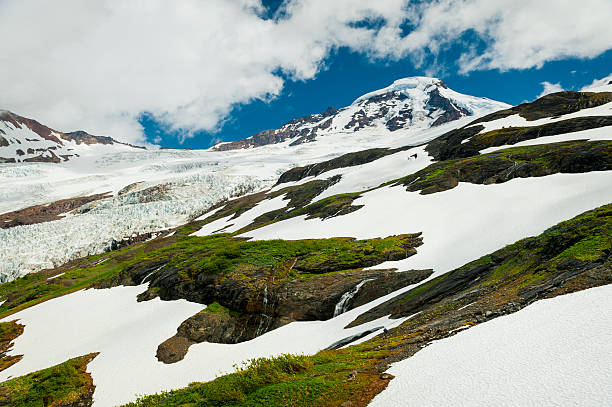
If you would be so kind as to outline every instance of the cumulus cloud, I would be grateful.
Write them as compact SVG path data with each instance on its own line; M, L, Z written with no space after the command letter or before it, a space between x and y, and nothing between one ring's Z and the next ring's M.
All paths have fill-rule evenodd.
M417 6L415 24L417 28L402 40L402 47L397 50L402 54L430 52L434 54L444 47L450 45L467 33L474 34L485 43L483 49L469 47L460 55L459 66L461 72L483 69L523 69L542 66L545 62L569 57L590 58L598 55L612 47L612 26L608 23L612 10L612 2L605 0L588 0L578 3L572 0L515 0L511 2L504 2L485 0L439 0Z
M463 72L481 69L518 69L541 66L544 62L569 56L593 57L612 47L612 27L607 20L612 13L612 3L607 0L583 0L579 5L569 0L516 0L512 2L496 2L488 0L443 0L413 3L406 0L286 0L276 18L264 19L265 11L260 0L90 0L1 0L0 5L0 36L3 40L0 50L0 106L37 119L61 130L82 129L132 142L143 142L143 137L138 118L144 112L150 113L166 127L187 136L196 130L214 131L222 126L233 106L258 99L269 100L279 95L286 80L310 80L316 76L333 49L346 47L375 59L410 59L426 72L438 63L437 56L469 32L478 38L480 46L467 45L455 68Z
M560 83L552 83L545 81L540 83L543 87L543 88L542 92L537 96L539 98L546 95L557 92L560 92L564 90Z

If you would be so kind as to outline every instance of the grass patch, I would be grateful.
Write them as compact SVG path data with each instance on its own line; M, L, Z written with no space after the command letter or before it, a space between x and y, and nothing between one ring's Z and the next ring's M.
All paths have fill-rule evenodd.
M15 407L39 407L70 404L90 397L93 391L93 383L91 377L86 371L87 364L98 354L90 354L81 357L75 358L61 364L0 383L0 404Z
M385 354L378 352L323 351L313 356L304 356L284 355L268 359L256 359L238 368L236 372L218 378L208 383L194 383L184 389L143 397L132 403L127 404L123 407L132 407L217 406L337 406L348 400L371 399L375 393L368 391L373 381L380 381L378 375L365 373ZM353 371L359 372L353 380L347 380Z

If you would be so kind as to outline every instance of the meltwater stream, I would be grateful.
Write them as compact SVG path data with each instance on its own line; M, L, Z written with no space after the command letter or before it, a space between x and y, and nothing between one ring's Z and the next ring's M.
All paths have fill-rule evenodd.
M334 313L334 317L339 315L343 313L347 310L350 301L358 292L363 285L369 281L375 280L373 279L367 279L362 281L358 284L352 289L348 291L343 294L338 302L335 307Z

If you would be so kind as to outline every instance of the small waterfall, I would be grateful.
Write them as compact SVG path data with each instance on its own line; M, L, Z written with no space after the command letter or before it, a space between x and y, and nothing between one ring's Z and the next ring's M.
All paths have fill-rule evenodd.
M264 292L263 299L264 313L267 308L268 300L267 291L268 293L268 288L267 283L265 287L264 288Z
M258 328L256 332L256 337L260 336L261 334L265 333L265 331L269 325L269 321L272 318L265 313L267 309L268 301L268 285L266 284L264 288L263 295L263 311ZM268 322L268 326L264 326L265 320L267 320Z
M140 283L140 284L144 284L148 278L165 266L167 264L164 264L162 265L145 276Z
M352 289L348 291L343 294L338 302L335 307L334 314L333 316L335 317L343 313L347 310L350 301L358 292L363 285L369 281L376 280L374 279L367 279L362 281L358 284Z

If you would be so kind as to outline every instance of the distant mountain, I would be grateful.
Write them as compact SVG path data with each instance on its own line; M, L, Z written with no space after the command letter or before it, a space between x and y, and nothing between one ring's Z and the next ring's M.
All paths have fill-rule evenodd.
M455 405L457 400L469 400L474 405L490 405L493 385L496 405L603 405L609 397L610 335L612 296L612 95L605 80L587 92L560 91L517 106L486 112L495 102L458 95L440 85L420 78L396 82L393 86L361 97L347 109L327 112L328 134L319 129L307 147L289 147L302 137L289 137L281 144L227 152L204 150L129 150L124 146L71 142L54 133L58 140L88 152L63 165L0 164L0 401L0 405L50 405L94 407L172 407L180 405L285 405L334 406ZM388 121L402 109L411 109L399 131ZM360 108L368 115L345 129ZM464 384L494 383L482 390ZM450 385L455 393L439 392Z
M266 130L242 140L217 144L214 150L230 150L256 147L290 140L290 145L296 145L314 140L317 136L360 131L369 131L381 134L409 129L425 129L455 120L465 116L480 115L510 107L506 104L488 99L461 94L448 88L441 79L427 77L411 77L398 80L388 87L368 93L358 98L349 106L339 109L331 107L324 112L295 119L277 129Z
M119 142L109 137L92 135L84 131L76 131L66 133L52 129L32 119L26 118L5 110L0 110L0 163L31 162L51 162L58 163L76 157L90 146L95 145L120 146L127 148L138 148L133 146Z

